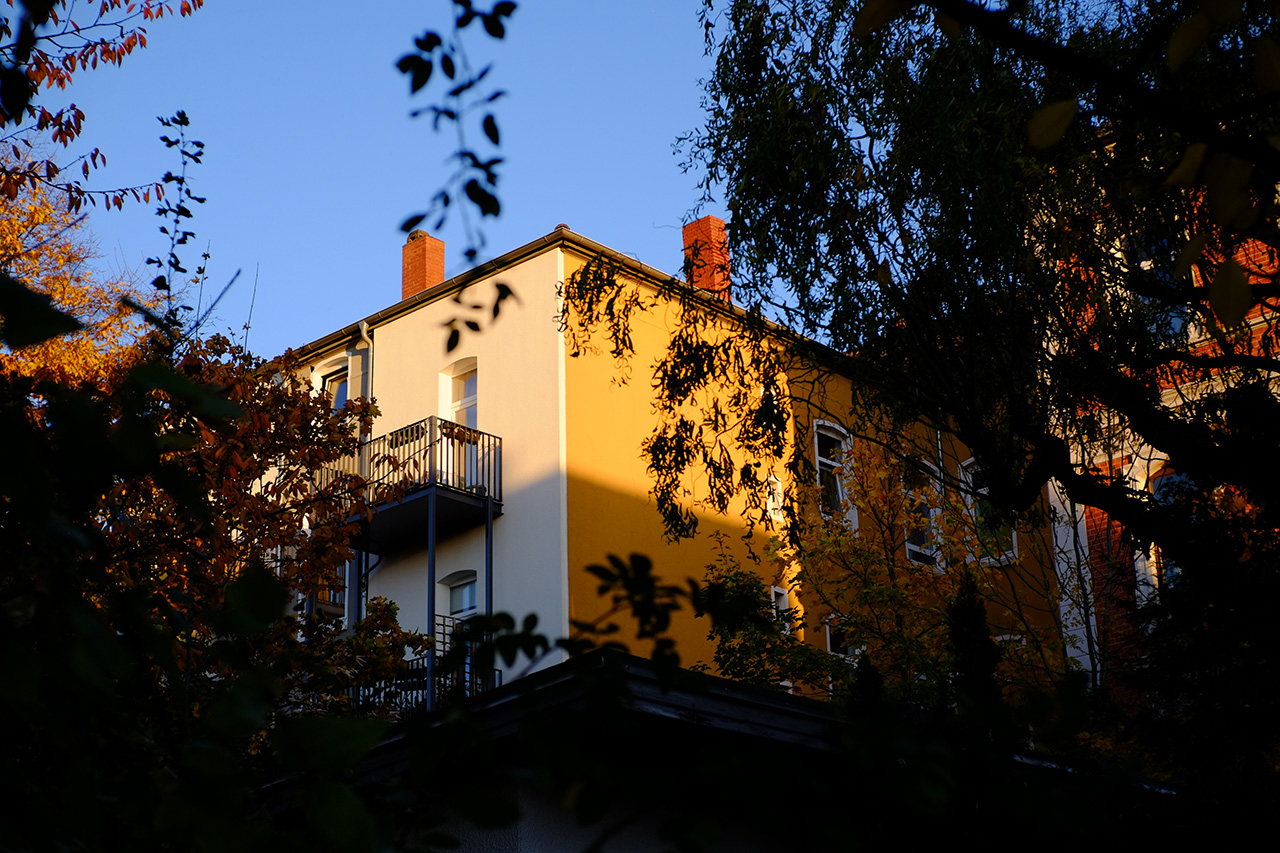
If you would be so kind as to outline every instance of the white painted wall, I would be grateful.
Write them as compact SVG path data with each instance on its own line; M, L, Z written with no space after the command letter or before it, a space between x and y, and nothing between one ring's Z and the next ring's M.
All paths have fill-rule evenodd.
M560 249L549 249L500 274L477 282L462 293L462 303L492 305L499 281L511 288L516 296L503 302L500 316L493 321L490 311L470 312L447 297L374 328L373 393L381 412L373 431L375 437L432 415L448 417L447 396L441 392L440 373L462 358L475 358L478 372L477 425L482 431L502 437L504 515L494 522L494 608L521 619L530 612L538 613L540 629L554 639L568 633L567 548L565 506L563 339L557 328L557 288L563 267ZM407 628L427 630L425 529L421 548L388 555L370 577L369 595L389 597L400 606L400 623ZM473 569L480 578L479 600L483 608L484 530L482 526L438 543L436 575L439 579L459 569ZM447 321L466 315L484 323L481 333L464 330L459 347L446 353ZM437 612L447 613L447 596L437 589ZM557 655L543 666L563 659Z

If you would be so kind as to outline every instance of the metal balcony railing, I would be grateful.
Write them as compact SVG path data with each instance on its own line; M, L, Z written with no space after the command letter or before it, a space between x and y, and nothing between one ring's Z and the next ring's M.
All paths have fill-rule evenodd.
M447 671L441 668L440 661L457 644L456 632L462 621L450 616L437 615L433 653L407 661L407 670L403 676L365 687L352 689L351 699L354 705L361 709L389 708L401 716L415 710L428 708L428 697L432 699L431 707L440 708L487 692L502 685L502 670L483 672L475 664L469 651L462 659L461 665Z
M500 437L432 416L371 440L362 446L357 456L347 457L330 467L331 474L349 474L363 477L376 489L402 489L407 493L430 486L442 486L482 497L491 496L497 503L502 501L502 441ZM375 500L386 499L375 490Z

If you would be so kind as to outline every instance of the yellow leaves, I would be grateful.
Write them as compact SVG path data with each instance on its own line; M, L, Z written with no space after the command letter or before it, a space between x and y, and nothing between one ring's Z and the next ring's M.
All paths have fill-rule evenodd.
M1221 323L1228 327L1241 324L1252 304L1252 293L1242 268L1235 260L1229 259L1221 265L1210 286L1210 305Z
M945 13L939 12L935 10L935 22L939 29L950 38L955 39L959 39L963 32L962 28L958 21Z
M1211 151L1207 144L1201 142L1188 145L1177 164L1165 179L1166 186L1192 186L1202 183L1206 188L1210 211L1219 226L1242 231L1254 225L1260 213L1253 191L1254 165L1249 161L1223 151Z
M1242 14L1243 0L1204 0L1202 7L1203 11L1215 25L1223 25L1233 23L1239 20Z
M1210 208L1215 220L1222 226L1237 229L1245 229L1251 226L1257 218L1257 213L1250 190L1250 183L1253 177L1254 166L1250 162L1223 152L1216 152L1210 155L1203 171L1204 182L1207 186Z
M1028 125L1028 135L1030 146L1039 149L1046 149L1056 144L1075 120L1079 107L1078 100L1063 100L1041 107L1033 116Z
M1270 37L1264 36L1257 39L1255 46L1255 82L1258 93L1265 95L1280 92L1280 49Z
M1180 281L1188 275L1191 269L1199 260L1212 235L1208 230L1198 234L1191 238L1180 253L1174 267L1173 278L1175 282Z
M54 205L38 186L22 185L19 191L0 200L0 263L10 275L51 298L54 306L83 322L85 330L13 352L0 352L0 372L52 380L71 385L90 384L105 388L133 362L142 324L120 301L126 294L146 304L128 285L120 282L99 282L86 269L88 254L79 235L79 222L60 205Z
M1185 150L1176 167L1166 178L1165 183L1172 186L1189 186L1194 183L1199 173L1209 147L1204 143L1194 143Z
M859 12L854 23L853 32L854 38L863 38L900 17L912 9L916 4L915 0L868 0Z
M1175 73L1199 47L1211 29L1212 21L1206 12L1198 12L1180 24L1171 37L1168 44L1167 55L1168 69Z
M1242 16L1242 0L1204 0L1200 10L1181 23L1176 29L1170 39L1167 48L1167 64L1170 72L1176 73L1197 50L1215 26L1224 26L1236 23Z
M892 274L888 261L882 261L879 265L876 272L876 280L882 286L887 288L892 284Z

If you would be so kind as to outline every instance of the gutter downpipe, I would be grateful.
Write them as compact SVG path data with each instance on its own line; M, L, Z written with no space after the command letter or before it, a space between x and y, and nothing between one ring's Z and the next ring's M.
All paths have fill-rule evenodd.
M368 577L381 561L381 557L373 567L369 566L369 551L361 551L359 559L357 560L358 584L354 603L356 610L354 623L363 620L368 590ZM369 323L365 320L361 320L358 325L359 338L367 345L367 356L364 373L365 377L363 396L372 397L374 344L369 333ZM366 446L371 436L363 433L360 438L359 469L361 476L365 476L368 469L368 455Z

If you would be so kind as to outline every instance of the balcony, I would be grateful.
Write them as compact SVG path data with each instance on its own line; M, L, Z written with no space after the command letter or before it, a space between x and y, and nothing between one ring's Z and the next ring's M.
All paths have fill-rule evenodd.
M489 691L502 685L502 670L484 671L473 662L469 641L459 639L458 633L463 621L447 615L436 615L435 648L429 655L408 660L404 676L367 687L351 689L351 699L354 706L367 711L380 708L391 709L401 718L415 711L449 706ZM458 643L467 643L467 652L459 665L447 671L440 666L441 661Z
M357 456L346 458L331 468L332 473L362 476L371 486L371 504L377 508L357 547L375 554L383 554L419 542L426 544L428 527L434 525L434 533L440 540L485 523L488 518L502 515L502 438L432 416L366 442Z

